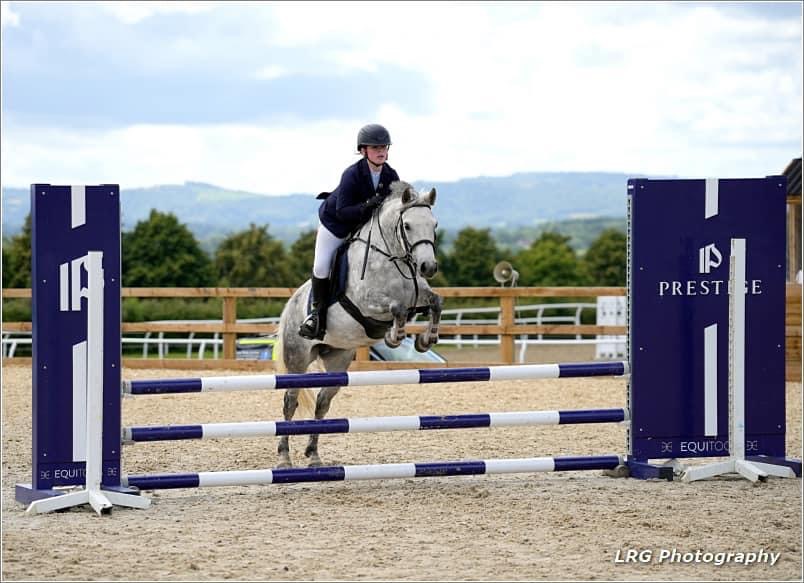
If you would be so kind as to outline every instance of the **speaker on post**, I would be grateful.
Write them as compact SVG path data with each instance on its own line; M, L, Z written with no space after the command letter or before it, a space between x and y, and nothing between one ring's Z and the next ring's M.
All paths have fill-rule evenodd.
M510 263L506 261L500 261L493 269L493 278L504 287L506 283L511 282L511 287L515 287L519 276L518 270L517 272Z

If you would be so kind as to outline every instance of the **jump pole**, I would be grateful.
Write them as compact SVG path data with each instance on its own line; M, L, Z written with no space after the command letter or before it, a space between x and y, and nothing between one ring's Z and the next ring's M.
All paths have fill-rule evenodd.
M224 486L238 486L314 482L458 476L467 475L479 475L614 469L623 463L622 457L618 455L580 456L454 461L362 465L231 471L123 476L122 484L146 490Z
M269 421L156 426L124 427L122 433L122 443L202 439L319 434L382 432L402 431L555 425L601 423L619 423L629 420L626 409L606 409L506 412L437 416L405 416L319 419L282 421Z
M624 361L494 366L490 367L348 372L230 376L122 381L122 393L132 395L255 390L316 388L338 386L371 386L460 382L477 382L611 376L623 376L629 373L628 363Z

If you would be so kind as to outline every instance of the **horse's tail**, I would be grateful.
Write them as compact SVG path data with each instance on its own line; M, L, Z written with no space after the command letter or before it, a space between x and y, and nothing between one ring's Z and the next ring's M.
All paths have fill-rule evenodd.
M288 301L282 311L280 317L278 329L278 341L274 347L275 372L278 374L287 373L288 371L284 357L283 348L285 338L287 334L292 333L288 328L288 322L291 302ZM315 412L315 404L316 400L312 389L300 389L298 395L298 411L301 417L306 418L314 418Z

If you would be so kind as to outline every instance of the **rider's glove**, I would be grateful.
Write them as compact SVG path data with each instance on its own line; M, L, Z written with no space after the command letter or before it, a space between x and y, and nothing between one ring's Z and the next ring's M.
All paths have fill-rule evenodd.
M380 194L376 194L367 200L364 204L366 209L373 209L381 204L384 199L384 196Z

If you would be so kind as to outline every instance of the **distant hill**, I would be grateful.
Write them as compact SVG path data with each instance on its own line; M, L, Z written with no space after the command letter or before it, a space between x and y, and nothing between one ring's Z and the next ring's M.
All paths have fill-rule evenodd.
M453 182L413 182L418 189L436 188L438 195L435 210L440 227L453 234L465 226L509 230L521 227L537 227L549 222L606 217L626 217L626 179L639 175L590 172L568 172L564 173L521 173L506 177L484 177L468 178ZM131 230L137 222L146 218L151 209L173 213L194 232L206 247L210 247L229 233L247 228L250 223L270 225L269 232L285 242L293 242L300 232L317 227L317 209L320 202L311 194L302 193L273 196L234 190L203 183L187 182L181 185L163 185L146 188L121 188L123 230ZM29 192L27 188L3 188L2 211L3 232L6 237L19 231L29 210Z

